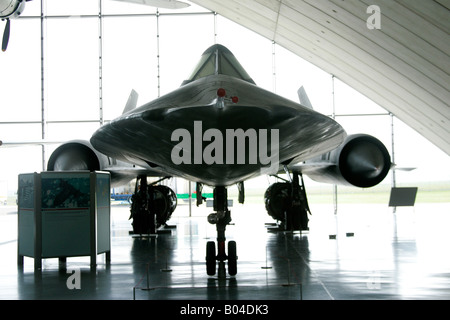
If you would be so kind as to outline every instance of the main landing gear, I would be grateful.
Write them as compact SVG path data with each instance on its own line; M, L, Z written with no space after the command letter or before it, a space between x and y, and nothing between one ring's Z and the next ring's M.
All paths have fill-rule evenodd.
M170 218L176 207L177 203L177 198L175 192L167 186L156 184L168 178L168 176L148 185L146 176L138 176L136 182L135 191L132 197L130 212L130 220L132 218L133 234L138 235L154 235L161 226L167 226L166 223Z
M207 274L211 276L216 274L217 265L216 260L218 263L218 278L226 278L225 261L228 261L228 272L231 277L237 274L237 260L236 241L229 241L227 247L228 255L225 250L226 244L225 231L227 226L231 221L231 216L228 207L227 191L226 187L214 187L213 198L214 196L213 205L215 213L210 214L208 217L208 222L216 225L217 233L217 254L216 251L216 243L213 241L208 241L206 249L206 262Z
M273 219L277 220L278 230L283 231L296 231L309 230L308 225L308 214L311 214L308 203L302 175L296 172L293 172L291 181L274 183L267 189L264 196L266 209L268 213Z

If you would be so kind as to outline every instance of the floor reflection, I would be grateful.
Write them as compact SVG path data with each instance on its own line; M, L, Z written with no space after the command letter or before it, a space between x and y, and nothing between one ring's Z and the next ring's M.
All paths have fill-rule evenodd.
M0 299L197 299L237 299L294 299L450 299L450 256L445 248L450 236L446 231L449 220L450 203L431 206L417 206L410 210L399 210L395 213L383 206L341 206L337 217L326 207L315 206L309 232L270 232L265 226L265 222L271 222L262 205L245 205L232 208L233 224L227 227L227 240L237 241L238 273L235 277L218 278L206 276L205 258L207 241L215 240L216 234L215 226L207 224L208 209L195 210L193 216L189 218L187 206L180 206L169 224L177 227L167 234L161 234L156 237L132 237L128 233L131 228L127 206L114 207L112 213L112 241L111 264L106 263L104 257L99 256L97 269L91 271L89 257L68 258L65 265L60 265L57 259L44 259L42 271L34 271L32 258L26 258L23 269L17 269L17 214L0 214L2 230L0 245ZM69 290L67 283L75 268L80 271L81 289Z

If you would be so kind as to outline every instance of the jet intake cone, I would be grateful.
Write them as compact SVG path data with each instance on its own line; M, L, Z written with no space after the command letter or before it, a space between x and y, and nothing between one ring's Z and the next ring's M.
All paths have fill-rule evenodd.
M87 170L91 171L100 170L99 161L95 155L96 154L86 146L80 144L72 143L68 143L63 145L56 149L50 158L47 169L49 171L80 171Z
M390 157L388 152L382 143L373 137L367 136L361 136L350 141L343 149L340 155L339 162L339 167L344 178L348 180L352 184L358 187L371 187L381 182L387 174L390 168Z

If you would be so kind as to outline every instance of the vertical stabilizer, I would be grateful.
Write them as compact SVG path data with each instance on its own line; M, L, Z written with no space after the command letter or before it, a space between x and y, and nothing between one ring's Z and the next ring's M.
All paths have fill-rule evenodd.
M138 96L138 94L133 88L130 94L125 107L123 111L123 115L124 114L136 108L137 104Z
M309 99L303 86L301 86L297 91L300 103L302 105L311 109L313 109L313 107Z

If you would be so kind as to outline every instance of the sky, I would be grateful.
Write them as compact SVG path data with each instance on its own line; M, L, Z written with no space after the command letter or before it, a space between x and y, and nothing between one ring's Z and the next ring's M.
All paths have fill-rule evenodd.
M268 40L220 16L215 19L213 14L189 15L164 15L178 11L160 10L158 30L155 16L122 17L114 14L156 14L155 8L106 0L102 0L102 11L106 16L103 20L102 57L101 62L103 119L108 122L121 114L132 88L140 94L138 104L143 104L177 88L189 74L205 49L216 42L224 45L231 50L258 86L297 102L297 88L304 86L315 110L330 116L333 109L332 76ZM89 139L92 133L100 126L99 75L98 1L86 0L47 0L44 39L44 103L47 122L46 138L52 140ZM0 55L0 120L0 140L7 141L37 140L41 138L41 73L40 18L40 0L27 3L23 17L12 21L9 49ZM408 173L397 172L397 181L407 183L438 181L450 182L450 157L397 119L394 119L395 161L399 167L414 167L418 169ZM18 173L42 171L41 146L0 149L0 181L6 182L10 191L16 189ZM336 114L387 114L385 110L337 79L334 79L334 99ZM374 116L337 116L336 120L351 134L363 132L377 136L391 152L391 117L384 115ZM208 12L197 6L193 5L183 12ZM46 160L56 146L50 144L46 149ZM17 122L28 121L25 125ZM84 123L70 121L89 121Z

